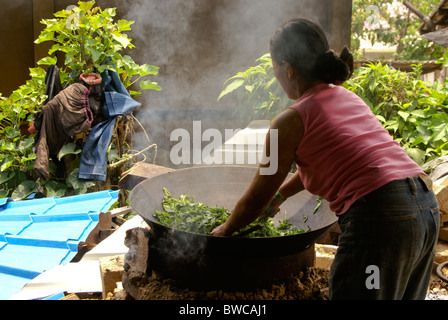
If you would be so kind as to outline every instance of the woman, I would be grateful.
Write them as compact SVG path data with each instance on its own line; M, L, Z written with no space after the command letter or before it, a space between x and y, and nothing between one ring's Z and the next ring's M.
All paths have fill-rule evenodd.
M340 85L350 77L353 70L353 58L346 48L340 57L330 50L325 34L317 24L305 19L295 19L279 27L270 41L270 50L276 77L289 98L298 101L273 121L270 130L278 130L278 171L272 175L261 175L259 169L248 189L236 205L229 219L210 233L215 236L230 236L236 231L252 222L264 212L278 211L281 204L289 197L305 189L326 199L337 216L342 233L335 258L330 271L330 299L425 299L433 262L439 227L439 214L437 202L429 179L418 166L391 137L360 98ZM284 181L294 161L298 170L288 181ZM270 150L270 133L266 139L266 150Z

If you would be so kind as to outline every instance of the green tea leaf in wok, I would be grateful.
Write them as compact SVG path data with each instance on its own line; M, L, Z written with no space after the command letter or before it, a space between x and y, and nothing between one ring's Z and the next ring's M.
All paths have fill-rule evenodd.
M226 221L232 212L224 208L207 206L206 204L194 201L194 197L190 195L181 195L177 198L172 197L168 190L164 188L164 197L162 201L162 206L163 210L155 210L154 217L161 224L179 230L188 232L208 235L212 230ZM280 221L278 226L275 225L272 219L256 219L253 223L238 231L235 235L248 229L257 224L264 224L262 228L244 236L245 237L270 237L285 236L304 232L308 231L295 226L287 219Z

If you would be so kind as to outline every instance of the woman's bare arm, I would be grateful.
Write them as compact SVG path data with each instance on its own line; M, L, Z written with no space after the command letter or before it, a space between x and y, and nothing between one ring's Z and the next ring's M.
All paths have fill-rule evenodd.
M275 119L272 124L266 139L265 148L267 157L271 158L277 156L278 158L278 167L274 174L262 174L260 169L268 167L273 163L261 164L249 187L245 193L237 203L228 220L222 225L213 230L211 235L222 236L231 236L233 233L254 221L265 210L284 181L291 168L297 148L303 134L303 124L300 117L296 111L292 110L286 110ZM278 143L278 154L269 154L272 143ZM272 140L272 130L277 130L278 136L277 142ZM292 186L285 188L285 191L292 190Z

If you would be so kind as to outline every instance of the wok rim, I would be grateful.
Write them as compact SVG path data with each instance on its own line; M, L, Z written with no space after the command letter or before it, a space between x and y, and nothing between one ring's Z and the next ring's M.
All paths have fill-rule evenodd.
M448 283L448 278L443 275L442 270L443 268L448 267L448 261L445 262L441 263L440 263L436 270L437 274L441 280L442 280Z
M169 232L183 233L200 237L215 239L235 239L247 241L254 241L262 239L284 239L286 240L309 234L320 233L317 238L337 222L337 218L335 214L332 223L330 223L318 228L308 230L308 231L290 235L280 236L252 237L241 237L241 238L234 236L215 236L208 234L196 233L173 228L160 223L154 217L154 213L150 214L150 219L138 211L133 204L139 200L132 201L136 194L133 190L139 190L143 184L148 183L148 181L152 181L162 179L167 176L180 172L180 173L197 169L212 168L210 169L219 168L217 169L226 168L233 168L237 169L242 168L250 168L254 170L257 168L247 166L237 165L209 165L205 166L199 166L177 169L146 179L138 183L131 192L129 196L129 201L131 206L137 214L141 216L148 224L156 224L157 227L165 229Z

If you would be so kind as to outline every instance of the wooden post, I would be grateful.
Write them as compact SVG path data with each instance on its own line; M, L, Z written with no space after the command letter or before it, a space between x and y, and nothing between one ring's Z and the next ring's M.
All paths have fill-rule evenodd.
M351 31L352 1L345 1L340 5L334 5L332 12L327 13L331 18L331 31L332 31L330 47L334 50L339 54L340 54L344 47L350 48Z

